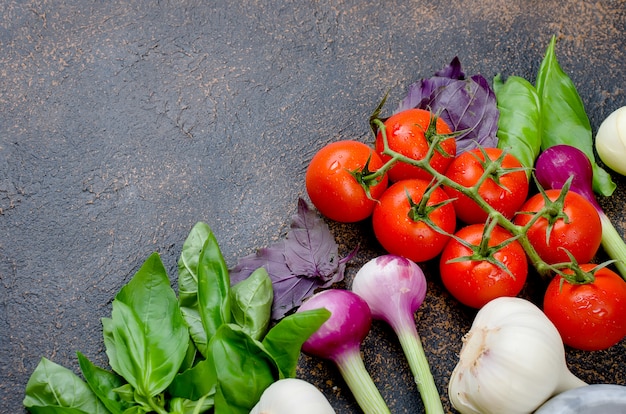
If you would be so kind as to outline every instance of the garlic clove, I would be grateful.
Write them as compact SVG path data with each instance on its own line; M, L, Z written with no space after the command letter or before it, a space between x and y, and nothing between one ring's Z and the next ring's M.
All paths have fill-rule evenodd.
M596 135L595 145L599 156L604 164L619 174L626 175L626 163L623 161L626 156L626 106L623 106L610 114L601 124Z
M265 389L259 401L250 412L250 414L336 414L334 410L322 392L312 384L304 380L293 378L285 378L275 382Z

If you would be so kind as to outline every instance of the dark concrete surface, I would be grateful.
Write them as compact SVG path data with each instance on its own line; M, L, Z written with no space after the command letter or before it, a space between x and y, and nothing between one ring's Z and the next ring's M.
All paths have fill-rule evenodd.
M175 265L184 239L194 223L203 220L214 229L229 264L284 235L300 195L305 195L303 177L309 159L324 143L349 137L369 142L367 118L388 89L392 109L409 83L432 74L458 55L467 74L481 73L490 79L497 73L534 78L551 35L558 34L557 58L577 85L595 131L604 117L626 102L624 75L626 43L626 1L607 1L416 1L323 0L319 1L114 1L6 0L1 2L0 42L0 412L21 412L25 383L42 355L77 371L77 349L101 365L106 363L99 319L109 315L111 300L153 250L159 252L175 284ZM473 313L457 305L443 290L433 267L429 267L430 289L425 304L418 314L420 332L447 410L446 385ZM393 413L424 412L397 343L389 329L377 323L363 345L364 359ZM590 353L567 350L571 369L585 381L626 384L626 351L624 343L606 351ZM326 363L303 356L298 374L320 386L340 413L360 412L335 369ZM347 282L362 263L380 253L367 224L347 225L330 224L344 254L360 242L361 252L348 268ZM626 179L613 175L619 186L613 198L600 200L621 234L625 232Z

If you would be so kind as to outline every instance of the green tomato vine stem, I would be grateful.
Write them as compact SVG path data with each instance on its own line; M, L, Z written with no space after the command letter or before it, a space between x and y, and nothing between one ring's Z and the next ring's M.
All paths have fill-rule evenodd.
M430 165L430 161L434 154L438 141L447 137L439 137L434 140L424 158L417 160L403 155L391 149L388 142L386 128L382 120L378 119L373 119L371 124L376 125L381 133L383 141L383 153L390 158L381 168L365 177L368 180L380 177L387 173L397 162L403 162L420 168L431 174L434 178L435 185L442 185L454 189L470 198L480 206L492 219L496 223L511 233L521 245L533 266L542 278L550 278L555 270L554 267L543 261L532 245L527 235L528 230L537 220L549 214L553 206L547 205L535 214L531 220L524 226L518 226L492 207L479 195L479 187L496 172L501 165L501 162L495 161L487 163L484 172L474 186L466 187L457 183L435 169ZM560 264L564 267L577 268L577 263ZM484 237L488 238L490 232L486 232ZM566 186L563 191L568 191Z

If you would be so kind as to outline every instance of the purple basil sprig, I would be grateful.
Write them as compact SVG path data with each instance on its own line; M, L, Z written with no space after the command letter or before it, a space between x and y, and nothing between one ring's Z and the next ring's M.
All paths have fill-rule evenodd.
M269 247L260 249L254 253L239 259L237 265L229 271L232 285L245 279L255 270L261 267L266 269L273 283L274 299L272 306L272 319L276 320L280 319L288 312L298 306L318 289L327 288L344 278L346 262L354 256L356 250L344 258L339 257L338 246L327 225L315 211L310 209L305 200L299 198L297 214L293 217L290 229L285 238Z
M479 74L466 78L459 60L456 56L448 66L435 73L433 77L421 80L410 85L407 92L407 96L401 101L396 112L412 108L428 109L443 119L454 131L459 132L457 138L457 155L479 145L483 147L496 147L499 113L494 92L485 78Z

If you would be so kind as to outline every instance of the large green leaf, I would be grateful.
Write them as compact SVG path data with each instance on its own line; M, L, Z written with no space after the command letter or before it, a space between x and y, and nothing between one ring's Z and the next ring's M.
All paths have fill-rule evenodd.
M113 390L125 384L124 379L120 376L113 372L106 370L95 365L86 357L82 353L78 352L77 354L80 368L82 373L90 388L112 414L122 414L129 406L129 404L121 400L119 395Z
M189 327L190 335L201 354L205 356L208 343L206 335L200 314L197 295L198 291L198 264L202 250L207 240L212 233L210 227L203 222L199 222L193 227L183 245L181 253L178 262L178 287L180 308L186 323Z
M593 140L591 126L582 101L573 82L560 66L557 60L555 51L556 37L553 36L543 59L537 76L536 87L541 106L542 122L542 150L560 144L572 145L584 152L592 163L593 169L593 190L606 196L610 196L616 187L609 174L596 163L593 150Z
M237 325L222 325L210 342L210 358L216 370L217 384L215 399L215 414L248 414L253 407L258 401L263 391L279 377L278 369L273 359L260 342L253 339L248 335Z
M498 74L494 79L493 84L497 100L497 104L500 115L498 121L498 148L502 149L515 156L527 170L527 176L530 177L530 173L541 150L541 111L539 98L535 87L527 80L518 76L510 76L504 83Z
M43 357L27 382L23 404L31 413L44 413L91 414L102 414L109 413L107 409L99 400L86 383L70 370Z
M261 267L253 272L249 277L231 287L231 309L234 322L243 328L243 330L256 340L260 340L266 333L269 326L273 299L273 289L272 282L265 268Z
M189 341L189 333L181 314L176 296L170 285L169 279L158 254L154 253L149 257L129 283L120 290L112 304L112 323L106 328L111 330L112 340L105 340L105 344L113 344L115 357L110 362L113 369L125 378L138 394L146 398L151 398L165 390L177 373L185 357Z
M297 364L303 343L330 317L331 313L325 309L315 309L292 314L286 317L276 324L268 333L263 340L262 343L265 348L272 356L280 370L280 378L290 378L295 377Z

